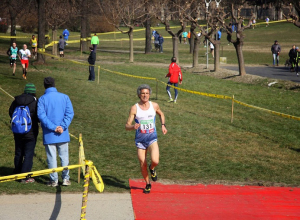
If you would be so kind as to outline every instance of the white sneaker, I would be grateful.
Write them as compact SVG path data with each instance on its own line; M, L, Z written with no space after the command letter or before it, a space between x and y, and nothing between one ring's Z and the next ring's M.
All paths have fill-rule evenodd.
M298 72L296 73L297 77L299 76Z
M47 186L55 187L58 186L58 181L49 181L47 184Z
M67 186L71 185L71 184L70 180L64 179L62 184L63 186Z

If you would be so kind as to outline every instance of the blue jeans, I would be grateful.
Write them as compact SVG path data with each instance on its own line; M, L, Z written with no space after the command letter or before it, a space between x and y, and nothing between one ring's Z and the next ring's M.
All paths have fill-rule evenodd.
M70 165L69 164L69 158L68 147L68 143L66 142L67 143L62 143L46 145L45 146L47 157L48 168L50 169L53 168L57 168L57 164L56 153L57 150L61 161L61 165L62 167ZM63 170L62 173L62 179L67 179L68 181L70 177L69 174L69 170ZM50 180L53 181L58 181L58 176L57 172L50 174Z
M172 96L170 90L170 86L167 86L166 89L170 99L172 98ZM178 90L174 88L175 94L175 99L174 99L176 102L178 95ZM169 82L166 84L171 85L173 84L175 87L178 87L178 83L172 83Z
M34 152L36 144L36 137L31 139L24 139L15 137L15 152L14 163L15 167L14 172L15 174L22 173L31 172L33 161Z
M277 54L273 54L273 65L275 65L275 61L277 61L277 66L279 62L279 55Z
M160 50L158 51L163 52L163 44L160 44Z
M95 77L94 66L89 66L89 71L90 75L89 73L89 79L87 80L90 80L95 81Z

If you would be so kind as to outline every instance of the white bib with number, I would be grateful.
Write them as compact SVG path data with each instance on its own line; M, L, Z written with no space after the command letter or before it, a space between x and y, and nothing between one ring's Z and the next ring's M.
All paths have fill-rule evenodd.
M138 106L140 105L136 104L137 110L137 112L135 118L135 122L140 124L139 131L140 133L145 134L150 134L156 131L155 124L155 119L156 113L151 102L151 101L149 102L150 106L148 110L143 110Z

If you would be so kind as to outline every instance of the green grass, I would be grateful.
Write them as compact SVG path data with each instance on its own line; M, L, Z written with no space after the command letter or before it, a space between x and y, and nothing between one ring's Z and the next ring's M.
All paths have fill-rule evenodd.
M234 113L234 123L230 123L231 104L229 100L216 99L180 92L177 106L166 103L168 97L162 84L158 84L158 103L165 114L168 134L163 136L158 125L158 135L161 157L157 171L160 179L175 181L187 181L211 183L219 180L229 184L235 182L294 185L299 186L299 175L300 163L298 159L300 150L299 127L299 122L294 120L286 119L263 112L236 105ZM136 90L137 86L143 83L148 83L154 90L153 99L156 95L155 88L156 82L116 75L102 70L100 74L100 84L87 82L88 72L87 67L48 59L47 64L43 65L30 66L27 82L32 82L36 85L38 98L44 93L43 78L47 76L55 77L58 90L69 95L74 106L75 116L70 127L70 133L77 135L82 132L86 158L93 161L103 178L106 192L118 192L128 189L128 178L141 178L134 142L134 132L125 131L124 127L127 119L130 106L137 102ZM238 83L194 74L184 71L184 83L182 87L188 89L232 96L233 93L238 100L285 113L299 116L298 92L280 89L269 89L264 86ZM0 152L0 176L12 174L14 151L14 141L9 126L8 109L13 99L0 91L1 104L0 125L0 137L2 141ZM20 66L18 66L18 76L12 78L6 57L0 55L0 75L1 87L14 96L22 93L26 81L21 79ZM57 190L45 186L48 176L40 176L35 184L23 185L17 182L0 183L0 193L54 192ZM113 65L103 64L102 67L135 75L149 76L163 79L167 69L154 67L129 64ZM36 149L33 170L47 169L45 152L42 142L42 133L40 132ZM72 187L60 188L63 192L82 191L82 184L76 184L77 170L71 170ZM76 164L78 159L78 141L72 138L70 145L70 164ZM91 183L90 191L96 190Z
M300 167L299 156L300 148L299 121L287 119L235 104L234 115L234 122L230 124L231 104L229 100L216 99L180 92L177 106L168 103L164 85L158 83L158 103L165 114L168 134L163 136L158 125L158 134L161 158L157 171L160 179L175 181L214 183L220 181L230 184L236 182L271 185L290 185L299 186L300 179L299 174ZM22 94L26 81L36 84L38 97L44 93L43 78L47 76L55 77L58 90L69 95L74 106L75 116L69 130L75 136L82 132L86 158L93 161L105 181L105 191L116 192L128 190L128 178L141 178L134 142L134 132L125 131L125 126L130 106L137 102L136 89L141 83L148 83L154 90L152 98L156 97L156 82L117 75L100 70L100 84L87 82L88 74L87 67L47 58L47 65L30 65L27 81L22 80L20 64L17 66L17 77L12 77L5 54L10 40L0 39L0 86L14 96ZM254 105L293 115L299 116L299 91L276 88L268 88L261 81L256 84L239 83L197 74L184 70L184 80L182 87L187 89L230 96L234 94L236 99ZM299 39L300 31L291 24L274 24L266 28L262 27L246 31L244 54L246 64L263 64L270 63L270 48L274 39L278 39L283 48L282 57L287 56L288 49ZM128 64L128 54L118 53L97 52L97 63L105 68L130 74L154 77L163 80L168 69L147 65ZM9 125L8 108L13 100L0 90L0 137L1 141L0 156L0 176L10 175L13 169L14 141ZM56 192L56 190L45 186L48 176L36 177L37 183L25 185L16 182L0 183L0 193ZM170 39L166 39L163 54L135 54L135 62L169 63L172 52ZM42 132L40 131L34 159L33 171L47 168L45 151L42 142ZM223 52L230 63L236 64L236 57L232 45L227 45L224 34L222 40ZM87 52L81 58L78 44L70 44L66 49L66 56L86 60ZM76 184L77 170L71 170L72 186L59 189L64 192L82 191L82 184ZM72 137L70 145L70 164L76 164L78 160L78 142ZM128 50L128 44L114 42L110 43L100 43L100 48L115 50ZM180 61L185 64L190 64L192 59L187 46L180 44ZM135 41L135 51L143 51L143 42ZM204 49L201 45L199 63L205 63ZM18 46L27 43L28 39L18 39ZM126 62L123 64L108 64L104 61L115 62ZM143 32L135 32L135 37L143 37ZM128 35L115 34L119 39ZM101 38L113 38L110 36L101 34ZM92 183L89 190L96 191ZM288 39L286 33L294 33ZM169 36L162 29L161 32L165 36Z

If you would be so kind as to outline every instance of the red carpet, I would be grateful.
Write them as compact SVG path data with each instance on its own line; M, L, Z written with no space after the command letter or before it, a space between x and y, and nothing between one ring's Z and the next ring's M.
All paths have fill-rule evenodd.
M151 194L143 194L143 189L146 183L142 180L129 180L131 190L132 202L135 216L137 220L180 219L203 219L207 220L218 219L241 219L245 220L252 219L300 219L300 188L284 187L270 187L248 186L200 185L165 185L158 183L152 183Z

